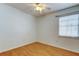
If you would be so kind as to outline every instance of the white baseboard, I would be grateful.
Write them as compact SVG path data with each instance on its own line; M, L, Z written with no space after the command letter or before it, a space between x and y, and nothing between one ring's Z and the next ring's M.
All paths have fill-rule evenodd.
M45 44L56 47L66 50L77 53L79 53L79 51L77 51L66 48L55 45L47 42L37 41L44 44Z
M25 45L31 44L32 43L36 41L32 41L30 42L18 45L14 47L9 48L1 51L0 52L1 53L14 49L21 47Z
M79 53L79 51L72 50L67 48L61 47L50 43L41 41L33 41L31 42L25 43L11 48L1 51L0 52L1 53L14 49L21 47L25 45L31 44L32 43L37 42L45 44L56 47L60 48L71 51L72 52Z

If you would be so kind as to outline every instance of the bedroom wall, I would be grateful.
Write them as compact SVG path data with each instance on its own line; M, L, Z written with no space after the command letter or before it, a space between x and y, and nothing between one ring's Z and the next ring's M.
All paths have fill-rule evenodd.
M10 49L14 48L27 44L31 43L36 41L36 24L35 17L31 15L27 14L26 14L23 12L15 8L8 6L9 5L0 4L0 52L6 51Z
M45 16L37 17L38 21L38 34L39 32L38 39L39 43L40 42L54 46L66 49L71 51L78 52L79 52L79 38L76 39L76 38L60 37L58 34L58 17L55 16L60 15L67 13L76 12L74 11L79 11L79 6L75 6L77 7L73 7L68 9L63 10L53 13L49 14Z

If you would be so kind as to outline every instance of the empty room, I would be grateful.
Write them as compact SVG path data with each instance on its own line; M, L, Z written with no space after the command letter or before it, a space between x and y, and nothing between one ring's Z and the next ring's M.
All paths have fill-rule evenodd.
M0 56L79 56L79 4L77 3L0 3Z

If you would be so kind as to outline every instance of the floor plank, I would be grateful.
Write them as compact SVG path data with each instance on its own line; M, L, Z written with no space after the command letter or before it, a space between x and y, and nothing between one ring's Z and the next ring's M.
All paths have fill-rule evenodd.
M14 49L11 50L6 52L0 53L0 56L79 56L79 54L77 53L72 52L59 48L51 46L44 44L36 42L28 45L25 45L25 46Z

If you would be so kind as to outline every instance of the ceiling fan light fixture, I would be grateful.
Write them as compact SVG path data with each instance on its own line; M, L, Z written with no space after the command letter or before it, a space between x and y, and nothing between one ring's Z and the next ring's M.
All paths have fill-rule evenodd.
M34 4L35 9L34 7L34 9L37 11L41 12L46 8L45 4L38 3Z

